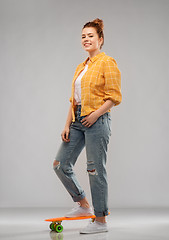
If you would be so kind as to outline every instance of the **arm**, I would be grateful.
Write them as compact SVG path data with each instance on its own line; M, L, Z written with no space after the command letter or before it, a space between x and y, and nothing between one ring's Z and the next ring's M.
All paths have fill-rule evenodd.
M66 123L64 129L61 134L62 140L66 142L68 142L71 140L69 138L70 126L72 122L72 104L71 102L69 109L67 118Z
M93 125L97 120L99 117L105 113L111 108L115 105L111 100L107 100L101 107L94 112L93 112L87 116L82 120L82 124L87 127L89 127Z
M87 116L82 120L82 124L86 126L86 127L90 127L94 122L96 122L99 117L105 113L113 106L114 106L118 105L121 101L122 96L121 95L121 74L117 66L117 65L116 61L112 58L109 58L106 62L105 60L104 73L105 82L104 91L105 95L103 100L105 101L103 105L98 109Z
M121 103L122 98L121 89L121 73L118 68L116 61L112 58L109 58L108 60L104 62L104 72L105 84L104 91L105 95L104 97L104 101L108 100L108 99L113 101L115 105L115 106Z
M100 108L95 111L95 113L98 118L105 113L115 105L112 100L107 100Z

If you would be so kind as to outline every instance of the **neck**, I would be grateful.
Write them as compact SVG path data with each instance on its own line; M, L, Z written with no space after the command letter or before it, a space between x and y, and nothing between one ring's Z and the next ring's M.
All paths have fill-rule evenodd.
M98 48L97 50L90 52L89 53L89 59L95 56L100 53L100 50Z

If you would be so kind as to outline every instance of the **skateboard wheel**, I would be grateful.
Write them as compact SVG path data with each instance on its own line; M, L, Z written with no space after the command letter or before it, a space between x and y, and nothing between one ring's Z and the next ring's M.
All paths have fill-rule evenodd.
M54 231L55 231L56 223L51 223L50 225L50 229Z
M55 231L59 233L63 231L63 226L59 224L58 223L55 227Z
M53 230L53 224L52 222L49 226L50 229Z

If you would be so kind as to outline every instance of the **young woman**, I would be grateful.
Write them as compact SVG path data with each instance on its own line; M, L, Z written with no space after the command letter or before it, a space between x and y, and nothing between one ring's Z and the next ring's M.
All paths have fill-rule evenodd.
M84 147L86 147L87 165L87 169L89 176L93 208L96 216L95 221L90 223L86 228L82 229L80 233L95 233L108 231L106 220L106 216L108 215L108 189L106 169L107 149L111 132L111 122L110 109L114 106L120 104L122 98L121 93L121 75L116 62L112 57L107 56L104 52L100 52L104 42L103 25L103 21L98 18L90 22L88 22L83 26L82 33L82 38L81 43L84 50L88 52L88 58L82 63L77 66L72 83L72 95L70 99L70 107L65 127L61 135L63 141L57 154L53 166L56 173L75 202L79 202L79 206L65 215L66 217L81 216L87 216L93 214L92 208L91 208L84 192L79 184L74 172L73 168L80 153Z

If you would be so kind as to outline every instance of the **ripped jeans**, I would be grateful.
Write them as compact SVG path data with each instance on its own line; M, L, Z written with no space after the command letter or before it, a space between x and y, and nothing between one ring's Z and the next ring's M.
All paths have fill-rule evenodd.
M81 111L81 106L78 106L76 112L75 117L76 115L75 122L71 123L70 130L70 143L62 142L59 150L55 158L59 163L54 169L57 175L75 202L78 202L86 196L84 191L80 185L73 170L73 167L75 164L79 155L84 147L86 147L87 165L87 169L89 177L90 186L93 206L95 215L98 217L100 217L108 215L108 189L106 168L107 152L107 147L111 133L110 124L111 126L111 118L110 113L106 113L98 118L98 120L89 128L82 125L81 121L84 117L80 117Z

